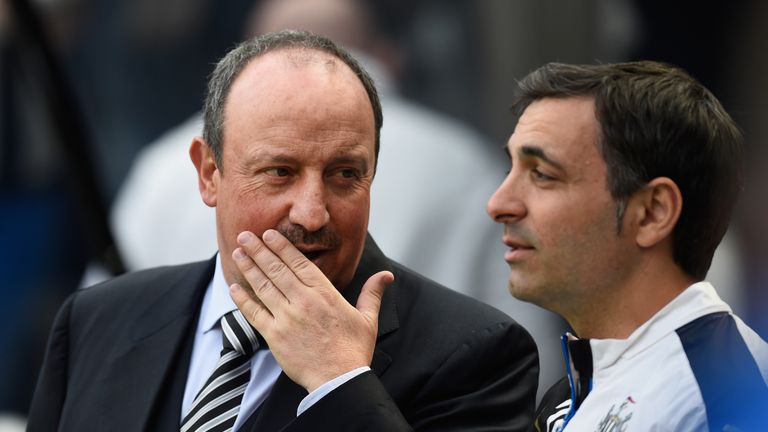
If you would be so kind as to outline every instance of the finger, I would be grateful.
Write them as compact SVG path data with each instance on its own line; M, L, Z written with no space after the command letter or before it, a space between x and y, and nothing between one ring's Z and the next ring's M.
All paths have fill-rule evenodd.
M247 255L243 248L237 248L233 251L232 256L238 268L250 285L253 293L273 315L280 310L281 307L288 303L288 301L279 288L275 286L269 278L264 274L251 257Z
M357 302L356 307L366 319L373 323L377 323L379 311L381 306L381 301L385 290L394 280L394 276L391 272L383 271L375 274L368 279L362 288L360 295Z
M320 269L313 263L286 238L282 234L275 230L270 229L265 231L263 235L264 244L274 253L287 268L281 268L277 265L274 273L276 278L280 278L288 276L298 279L303 285L310 286L317 286L322 283L327 281L327 279ZM289 272L282 272L287 269ZM268 273L271 278L273 276Z
M263 335L268 332L271 325L274 321L274 317L269 310L260 302L252 298L241 285L236 283L229 286L230 295L236 305L243 315L253 327Z

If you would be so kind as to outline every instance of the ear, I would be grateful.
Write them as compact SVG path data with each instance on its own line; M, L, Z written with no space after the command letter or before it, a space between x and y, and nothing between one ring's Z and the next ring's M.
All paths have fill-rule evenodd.
M633 207L630 211L636 216L637 228L635 236L638 246L646 248L651 247L670 237L679 219L683 205L681 192L675 182L665 176L654 179L632 197L630 203Z
M195 137L193 140L189 150L189 154L197 172L199 189L203 201L210 207L215 207L217 202L217 194L220 181L220 173L216 163L214 155L208 144L200 137Z

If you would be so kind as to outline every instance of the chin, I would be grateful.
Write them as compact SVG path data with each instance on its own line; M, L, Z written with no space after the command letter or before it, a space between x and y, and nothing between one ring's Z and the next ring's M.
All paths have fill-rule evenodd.
M508 292L515 298L522 301L528 301L527 296L525 290L521 289L520 285L513 283L511 280L508 285Z
M536 294L538 290L527 283L513 279L511 276L508 282L508 290L511 295L518 300L531 303L538 304Z

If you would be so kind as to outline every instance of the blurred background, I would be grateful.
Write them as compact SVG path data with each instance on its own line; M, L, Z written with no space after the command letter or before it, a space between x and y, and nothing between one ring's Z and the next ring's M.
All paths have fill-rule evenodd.
M374 189L371 230L386 254L445 284L506 311L532 331L541 351L543 387L562 375L556 337L565 325L543 310L515 301L507 294L500 231L484 214L484 203L503 178L507 162L501 149L514 126L509 108L516 80L547 61L586 63L648 59L668 62L685 68L715 93L745 131L748 149L746 194L709 275L722 296L749 325L768 339L768 229L768 201L763 188L768 182L768 66L768 2L739 0L728 2L621 0L348 1L250 0L0 0L0 379L0 430L23 425L52 320L63 299L78 287L127 270L208 258L214 254L213 213L195 196L196 182L185 148L200 129L199 117L207 76L217 60L237 42L250 35L286 27L301 27L329 35L358 54L385 90L382 153ZM409 184L432 199L413 199L424 208L423 215L402 221L386 209L408 205ZM396 241L400 225L410 223L414 242Z

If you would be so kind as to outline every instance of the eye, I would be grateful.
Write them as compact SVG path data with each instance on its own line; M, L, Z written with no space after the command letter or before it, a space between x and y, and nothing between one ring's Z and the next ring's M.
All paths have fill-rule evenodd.
M291 173L290 172L287 168L283 167L276 167L265 170L264 172L269 175L277 177L283 177L287 176Z
M336 171L335 175L346 179L350 179L359 178L360 176L357 170L349 168L344 168L337 171Z
M539 170L539 169L535 168L531 170L531 174L534 178L535 179L541 181L549 181L554 180L554 178L543 173Z

